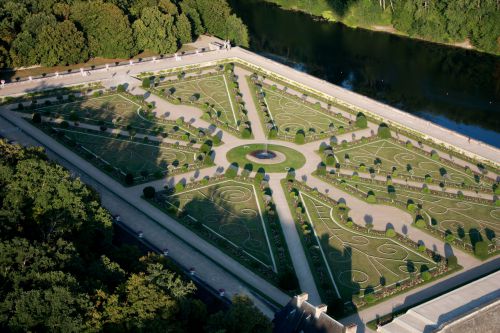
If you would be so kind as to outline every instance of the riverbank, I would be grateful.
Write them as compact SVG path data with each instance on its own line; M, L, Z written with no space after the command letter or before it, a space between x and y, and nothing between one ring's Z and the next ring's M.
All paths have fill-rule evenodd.
M467 37L456 39L449 41L445 40L445 29L441 29L442 36L436 35L439 33L438 29L431 30L436 36L430 38L418 33L407 31L403 31L394 26L394 9L392 2L385 4L385 0L382 2L371 2L361 1L355 4L347 4L343 5L337 4L333 1L328 1L318 0L304 4L303 2L278 0L263 0L263 1L274 4L285 10L302 12L312 16L316 19L343 24L351 28L359 28L372 31L383 32L418 40L470 50L496 55L500 55L500 48L497 44L496 50L486 50L476 45ZM397 18L403 22L397 22L402 26L407 25L409 30L418 30L414 26L424 25L425 20L418 22L404 22L401 18ZM444 13L438 23L443 24L451 24ZM469 12L462 12L462 16L468 16ZM405 15L414 14L416 13L400 13L399 15ZM480 39L481 44L485 44Z

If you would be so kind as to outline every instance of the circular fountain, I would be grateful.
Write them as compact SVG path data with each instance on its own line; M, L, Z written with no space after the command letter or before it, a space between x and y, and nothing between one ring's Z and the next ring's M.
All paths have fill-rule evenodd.
M277 156L278 155L274 152L267 149L263 149L265 150L256 150L248 154L258 159L264 159L264 160L276 158Z

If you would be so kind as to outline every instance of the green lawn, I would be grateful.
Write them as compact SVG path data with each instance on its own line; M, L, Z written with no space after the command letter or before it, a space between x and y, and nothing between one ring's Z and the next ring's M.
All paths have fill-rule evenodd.
M352 147L344 149L339 147L339 150L334 149L334 153L336 158L341 165L341 167L354 168L364 164L367 172L371 166L376 171L391 174L394 166L396 168L397 176L411 178L414 176L419 177L431 176L433 180L450 182L459 185L463 183L467 185L477 185L473 175L466 173L463 167L457 165L451 166L435 160L416 147L408 148L402 144L393 140L382 139L366 143L360 143ZM378 158L381 163L377 165L374 161ZM442 171L446 171L446 176L442 176Z
M265 169L266 172L271 173L286 173L291 168L296 170L302 167L306 161L305 157L299 152L290 148L278 145L268 145L267 148L272 151L276 151L285 155L286 159L282 162L274 164L260 164L249 160L246 156L251 152L257 150L263 150L266 146L263 144L247 144L249 145L240 146L232 149L226 154L227 158L230 163L237 163L240 168L244 168L246 164L251 164L253 171L257 171L261 167Z
M167 196L163 199L168 205L173 206L182 212L183 218L189 220L193 223L200 223L201 227L209 229L213 236L223 238L236 247L242 250L244 254L249 256L276 271L276 266L270 243L264 223L263 213L253 184L246 183L234 180L226 180L218 183L199 187L176 194Z
M328 265L330 277L343 300L350 301L355 294L363 295L364 291L371 290L376 291L383 287L390 287L409 279L411 271L418 275L423 270L432 270L436 268L436 264L427 256L407 247L390 238L374 234L370 235L350 228L343 223L338 221L333 207L329 204L311 196L301 191L300 198L304 206L307 219L312 223L316 237L321 247L318 253Z
M481 239L490 243L494 243L494 238L500 234L500 207L496 207L493 203L489 204L482 203L465 200L454 197L453 198L442 195L428 194L395 185L395 196L394 198L402 202L407 202L410 198L417 204L421 204L423 216L430 227L436 228L444 233L451 233L459 240L469 244L472 244ZM357 188L366 193L370 190L374 192L377 198L391 198L386 187L381 184L368 184L364 182L345 179L346 183Z
M161 146L150 143L137 142L122 138L115 138L111 136L102 134L98 132L92 133L85 132L77 129L68 129L66 130L58 129L64 132L65 137L84 150L97 156L97 158L117 170L122 174L132 173L137 179L143 175L150 175L158 173L164 173L168 170L174 170L179 169L185 165L194 166L196 159L196 153L181 146L177 148Z
M114 94L98 97L93 97L79 101L71 102L58 105L40 107L36 110L44 115L55 117L59 116L69 121L74 120L84 123L95 124L103 124L109 127L125 127L130 126L139 132L150 131L154 132L171 134L177 136L181 135L185 132L189 132L194 138L197 134L192 130L179 126L172 121L168 122L154 116L154 111L150 112L145 112L141 105L122 94Z
M262 90L264 93L264 102L267 107L268 114L261 117L265 123L275 124L278 129L278 138L289 139L293 139L298 130L303 130L307 136L322 135L333 135L339 133L339 128L343 127L345 130L348 126L348 121L342 117L331 115L325 110L313 107L308 103L302 102L296 97L279 90L270 89L267 85Z
M194 95L197 97L193 105L199 105L208 104L213 112L214 110L217 118L221 123L226 123L231 127L239 129L239 112L230 86L230 82L223 73L219 75L205 76L199 78L191 77L175 82L168 82L160 83L157 88L161 91L165 91L169 90L173 92L171 97L177 99L182 103L191 104L190 98Z

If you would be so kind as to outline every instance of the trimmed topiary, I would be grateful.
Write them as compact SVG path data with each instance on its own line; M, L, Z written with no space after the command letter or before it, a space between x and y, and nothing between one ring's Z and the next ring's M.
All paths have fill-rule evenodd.
M148 186L143 189L143 194L146 199L149 199L154 198L156 192L154 187L150 186Z
M390 228L386 230L386 236L391 238L396 236L396 233L394 229Z
M484 241L479 241L475 243L474 248L474 254L478 257L482 259L485 259L488 255L488 244Z
M432 278L432 276L430 272L429 271L425 271L421 273L422 280L427 281L431 280Z
M389 126L385 123L381 123L378 128L377 134L379 137L384 139L391 138L391 132Z

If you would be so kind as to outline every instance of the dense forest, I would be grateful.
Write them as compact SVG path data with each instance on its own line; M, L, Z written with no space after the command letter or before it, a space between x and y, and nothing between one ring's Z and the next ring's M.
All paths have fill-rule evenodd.
M279 5L286 9L295 9L300 10L335 21L340 21L351 26L358 26L370 28L377 25L382 26L392 25L396 30L407 35L435 42L458 43L468 40L477 49L500 55L500 0L424 0L420 1L410 0L265 0Z
M201 34L208 33L244 46L248 46L248 34L245 26L240 19L233 14L226 0L93 0L89 1L69 0L0 0L0 68L27 66L40 64L45 66L64 65L79 63L95 57L127 59L146 50L158 54L175 53L182 44L190 42Z
M117 245L114 241L112 219L108 212L100 206L98 194L79 180L72 178L69 172L57 164L50 162L40 148L23 148L0 141L0 332L221 332L232 333L271 332L271 323L253 305L249 299L243 296L235 297L229 310L211 313L204 303L194 297L195 286L181 277L168 260L152 253L143 257L135 245Z

